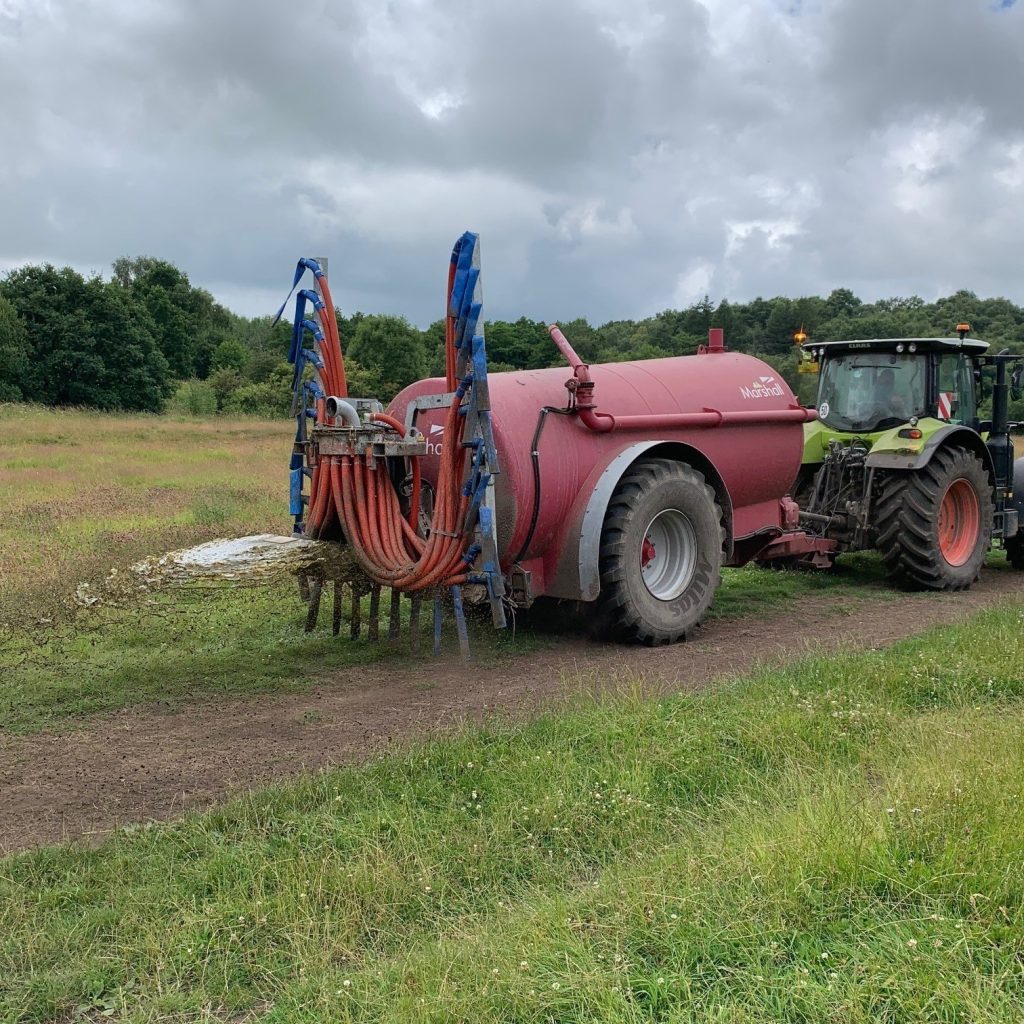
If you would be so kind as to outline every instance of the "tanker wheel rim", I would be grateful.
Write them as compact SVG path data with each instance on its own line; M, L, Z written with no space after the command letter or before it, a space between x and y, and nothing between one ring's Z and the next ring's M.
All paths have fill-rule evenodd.
M655 515L644 533L639 552L642 581L654 599L666 602L674 600L683 594L693 579L697 566L697 546L695 530L689 518L678 508L666 508Z
M975 550L981 530L981 512L979 498L974 488L966 478L959 478L949 485L940 503L937 529L939 550L944 560L951 566L960 566L968 562Z

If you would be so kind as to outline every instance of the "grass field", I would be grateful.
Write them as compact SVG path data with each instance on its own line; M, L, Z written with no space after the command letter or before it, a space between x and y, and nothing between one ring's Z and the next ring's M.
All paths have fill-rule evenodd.
M290 532L286 503L286 461L293 428L287 421L209 420L111 414L0 404L0 623L33 621L62 616L78 582L104 577L111 567L123 567L141 557L219 537L258 532Z
M97 849L60 846L0 859L0 1021L301 1022L309 1021L724 1022L1005 1022L1024 1020L1024 701L1022 609L1009 604L950 629L905 641L888 650L811 658L699 695L649 700L636 693L572 703L522 727L496 723L366 764L252 794L221 809L171 823L127 827ZM285 530L283 469L287 424L158 419L0 407L0 621L12 624L0 644L0 735L71 726L90 714L159 699L162 704L308 687L313 671L404 653L301 630L303 611L289 582L262 588L193 586L149 595L134 603L74 609L74 587L149 554L219 536ZM728 570L712 614L720 618L764 617L790 601L842 589L851 599L886 600L876 560L863 557L835 576ZM484 659L516 655L480 636Z
M10 858L0 865L0 1019L13 1022L110 1019L132 1021L637 1021L1018 1022L1024 1010L1024 743L1022 610L1012 606L880 652L807 660L703 696L590 703L547 716L521 729L498 726L284 789L258 793L217 812L121 833L99 850L51 849Z
M80 609L72 601L78 583L96 580L143 557L214 538L262 532L287 533L285 461L291 439L289 423L125 416L0 405L0 429L4 440L0 462L0 731L21 732L72 725L81 716L154 700L172 705L196 698L294 691L310 687L316 672L384 658L403 658L405 650L330 637L327 614L313 635L302 633L304 612L291 581L279 581L258 589L216 586L177 589L112 608ZM711 614L718 618L771 614L785 601L879 579L877 562L858 556L838 575L765 572L757 569L727 570ZM474 644L484 657L501 657L552 641L524 631L498 638L482 625Z

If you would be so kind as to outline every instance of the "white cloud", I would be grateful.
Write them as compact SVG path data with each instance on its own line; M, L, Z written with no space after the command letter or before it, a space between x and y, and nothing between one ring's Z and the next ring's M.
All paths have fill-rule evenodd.
M714 266L705 260L694 260L678 280L673 295L673 305L677 307L684 307L699 301L710 292L714 273Z

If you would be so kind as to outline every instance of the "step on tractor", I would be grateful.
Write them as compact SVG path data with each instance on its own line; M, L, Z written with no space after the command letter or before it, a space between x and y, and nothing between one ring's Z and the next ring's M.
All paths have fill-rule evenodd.
M1001 545L1015 568L1024 568L1024 541L1018 527L1024 498L1024 460L1015 461L1008 417L1008 398L1020 395L1022 357L1005 352L989 355L987 342L968 337L969 325L959 324L954 338L904 338L803 343L804 359L818 372L817 419L805 427L804 457L794 488L802 528L835 546L823 556L830 561L843 552L877 550L893 582L914 588L961 591L977 579L992 544ZM983 419L985 400L990 399L992 413ZM785 558L789 562L808 562L805 555Z

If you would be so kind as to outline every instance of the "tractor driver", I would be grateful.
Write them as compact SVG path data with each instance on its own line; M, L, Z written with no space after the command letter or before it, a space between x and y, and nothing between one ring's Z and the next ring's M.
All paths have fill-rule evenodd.
M894 369L889 366L880 370L876 378L873 400L876 408L882 413L894 417L905 419L908 415L908 408L906 397L896 391L896 378Z

